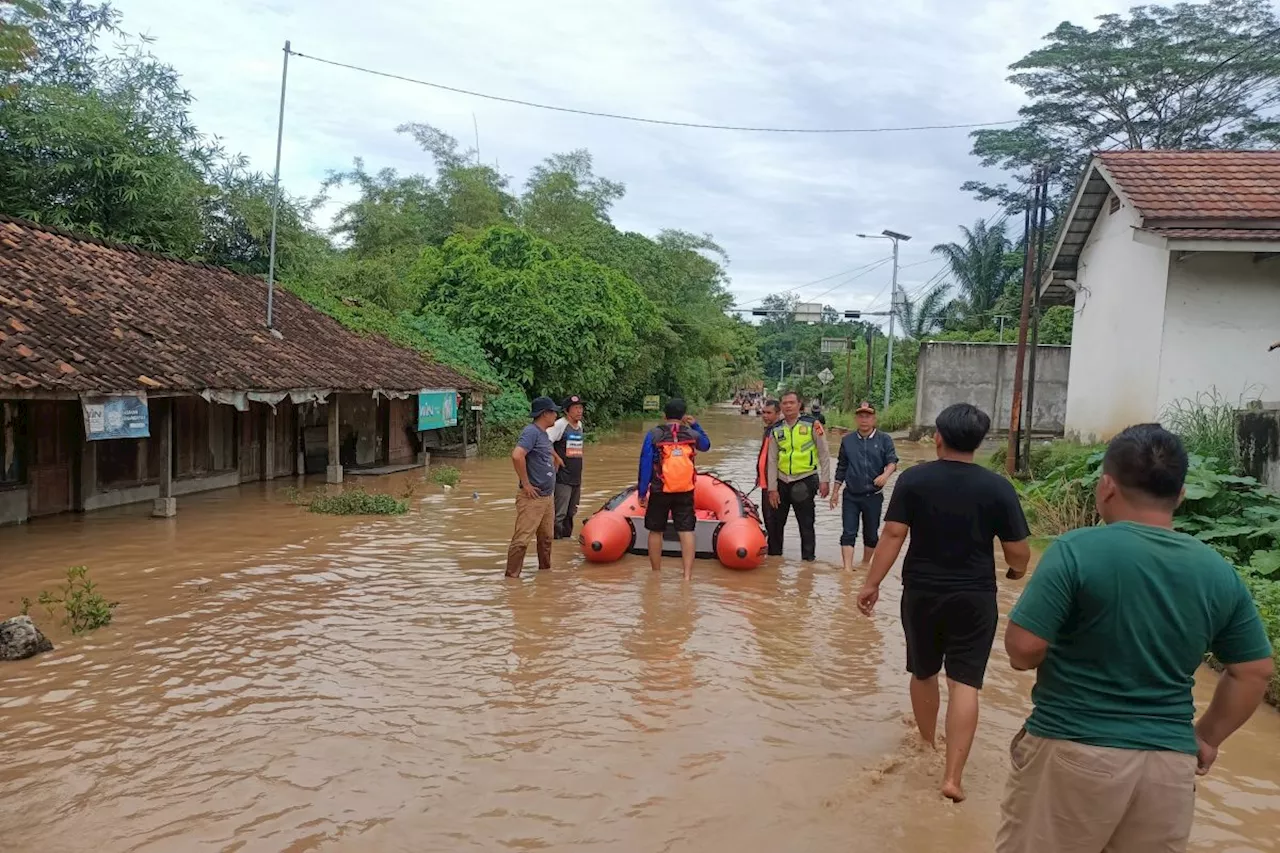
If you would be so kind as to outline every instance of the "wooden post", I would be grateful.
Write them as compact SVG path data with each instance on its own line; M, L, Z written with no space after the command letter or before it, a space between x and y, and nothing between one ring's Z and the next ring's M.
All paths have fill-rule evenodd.
M153 516L159 518L169 518L176 515L176 499L173 494L173 414L176 398L168 398L163 401L161 421L158 431L160 454L160 469L159 497L154 501Z
M1033 269L1032 258L1034 250L1034 212L1039 203L1041 188L1037 169L1033 199L1029 200L1025 216L1024 240L1025 246L1022 299L1019 332L1015 359L1009 434L1007 446L1006 471L1011 478L1017 472L1019 451L1020 421L1022 412L1024 367L1028 334Z
M339 404L337 391L331 393L328 403L328 464L326 472L326 483L333 484L340 484L343 480L343 471L340 463Z
M266 405L263 419L265 423L263 441L263 480L269 481L275 478L275 468L277 452L276 441L276 408Z

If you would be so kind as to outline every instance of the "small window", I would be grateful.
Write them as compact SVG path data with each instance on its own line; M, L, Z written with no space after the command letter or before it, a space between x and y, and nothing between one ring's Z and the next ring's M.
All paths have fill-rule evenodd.
M139 467L140 450L144 440L128 438L96 441L98 483L103 488L122 487L140 482Z
M1114 214L1120 209L1121 203L1117 195L1112 194L1109 199L1109 213Z

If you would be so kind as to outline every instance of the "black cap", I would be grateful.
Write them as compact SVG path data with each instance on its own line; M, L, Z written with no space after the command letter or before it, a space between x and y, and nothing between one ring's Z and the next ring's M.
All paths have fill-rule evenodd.
M585 403L579 395L571 395L565 399L563 403L563 408L566 409L573 405L583 405L585 408Z
M546 412L550 411L559 413L563 410L550 398L545 396L541 396L534 399L532 403L530 418L536 418Z

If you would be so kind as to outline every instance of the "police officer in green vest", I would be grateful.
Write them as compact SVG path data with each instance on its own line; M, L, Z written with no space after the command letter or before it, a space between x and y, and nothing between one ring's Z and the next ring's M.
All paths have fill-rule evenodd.
M801 556L804 561L816 560L815 500L818 495L827 498L830 488L830 457L823 425L811 417L802 414L802 403L797 392L788 391L781 398L782 417L774 426L770 435L767 467L768 501L772 510L768 526L768 554L782 555L784 531L790 512L794 509L801 536Z

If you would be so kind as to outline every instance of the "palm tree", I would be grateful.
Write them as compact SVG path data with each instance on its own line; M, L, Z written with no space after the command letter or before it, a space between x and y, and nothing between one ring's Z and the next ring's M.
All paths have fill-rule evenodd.
M897 310L897 316L903 327L904 334L918 340L941 328L951 311L952 304L946 299L951 286L945 282L934 286L914 301L903 295Z
M979 219L972 229L961 226L963 241L935 245L931 251L945 257L958 286L966 314L981 315L990 311L1002 293L1013 272L1005 262L1005 255L1013 247L1007 235L1005 219L1001 219L991 226Z

